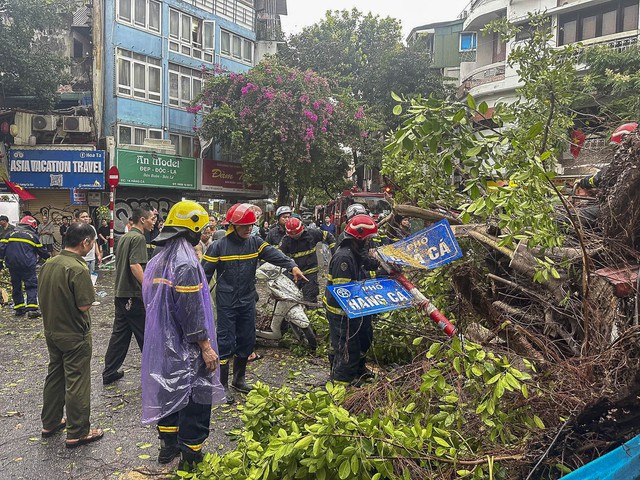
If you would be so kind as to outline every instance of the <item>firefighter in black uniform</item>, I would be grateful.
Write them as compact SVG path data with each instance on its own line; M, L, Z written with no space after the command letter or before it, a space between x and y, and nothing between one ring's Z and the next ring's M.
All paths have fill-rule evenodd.
M32 216L24 216L20 222L17 228L0 241L0 264L6 263L10 273L12 288L12 296L14 304L14 312L16 316L23 316L26 312L29 318L36 318L41 315L38 307L36 266L38 261L38 256L44 259L50 258L50 254L40 241L37 232L37 222ZM23 283L26 291L27 299L25 303L22 287Z
M329 324L332 353L329 357L331 364L331 380L341 382L357 384L361 378L368 373L365 363L366 355L372 341L371 316L349 319L327 288L323 299ZM368 254L372 239L377 233L377 226L374 220L367 215L356 215L349 220L344 231L345 235L332 258L329 267L327 286L344 284L363 280L368 278L367 272L376 271L379 262Z
M306 280L301 270L296 266L295 262L257 236L251 236L251 230L257 219L254 210L255 206L250 204L236 204L227 212L226 221L229 227L225 236L211 245L203 256L202 262L208 281L217 273L216 286L217 331L220 362L220 379L227 395L227 403L233 402L233 397L228 390L229 360L233 357L233 375L232 386L240 392L247 393L252 389L246 382L245 377L247 361L255 346L256 312L256 270L260 259L291 271L295 281Z
M302 291L304 300L312 303L316 303L319 292L318 280L317 278L319 269L316 248L317 244L321 242L327 244L333 254L336 244L335 237L329 232L313 228L305 228L303 224L299 219L292 217L285 224L286 235L282 240L280 244L280 250L286 255L293 259L307 278L309 282L298 282L297 286Z
M274 246L278 248L281 241L284 237L286 233L285 228L286 223L292 215L292 209L288 206L280 206L276 211L276 217L277 221L275 225L270 229L266 236L265 241L269 244Z

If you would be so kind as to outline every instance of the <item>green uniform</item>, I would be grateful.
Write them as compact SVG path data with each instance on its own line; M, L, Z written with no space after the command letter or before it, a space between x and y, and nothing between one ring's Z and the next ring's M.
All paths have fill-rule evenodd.
M82 312L77 307L91 305L95 298L95 293L87 265L81 256L63 249L60 254L46 262L41 271L39 281L40 285L39 292L40 306L43 316L45 336L49 353L48 373L44 384L42 418L43 428L48 430L56 427L63 417L63 409L66 405L67 425L67 439L76 439L87 435L89 431L91 375L90 364L92 353L91 320L89 312Z
M130 298L135 297L142 298L142 287L131 271L130 266L134 264L146 265L148 258L146 240L142 232L136 228L132 228L129 232L122 236L119 240L116 255L116 266L115 297L126 298Z

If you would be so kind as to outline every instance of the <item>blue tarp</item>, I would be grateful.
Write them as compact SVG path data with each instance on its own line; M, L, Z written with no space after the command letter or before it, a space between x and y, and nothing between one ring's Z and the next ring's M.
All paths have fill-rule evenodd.
M639 435L618 448L563 477L562 480L640 480L640 435Z

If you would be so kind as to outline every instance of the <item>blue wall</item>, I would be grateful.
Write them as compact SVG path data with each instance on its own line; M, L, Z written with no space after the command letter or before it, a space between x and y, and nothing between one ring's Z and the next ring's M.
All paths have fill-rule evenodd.
M104 65L105 78L104 87L104 117L102 136L117 135L116 124L123 124L158 129L167 128L163 132L163 138L168 139L170 133L179 133L185 135L193 135L194 115L180 108L169 107L168 63L175 63L199 70L204 62L207 67L213 66L200 60L168 51L169 12L170 6L204 20L212 20L216 21L215 44L216 59L225 68L231 71L240 72L248 70L250 66L225 57L219 57L220 47L220 28L255 41L255 32L214 15L182 1L174 0L163 1L161 5L161 35L141 30L116 22L116 0L105 0ZM115 52L118 47L138 53L162 59L162 104L137 100L132 98L116 96Z

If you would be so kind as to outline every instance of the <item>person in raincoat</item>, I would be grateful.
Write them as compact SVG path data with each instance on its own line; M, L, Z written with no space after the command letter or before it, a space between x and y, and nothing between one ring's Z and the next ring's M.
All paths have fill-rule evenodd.
M142 289L146 310L145 339L142 355L141 377L142 389L142 424L156 423L161 443L158 462L164 464L181 454L183 462L198 464L203 459L202 446L209 434L211 407L224 401L224 392L219 379L217 341L212 308L206 277L193 248L199 241L201 232L208 224L208 213L194 201L180 201L170 211L162 231L152 242L161 248L146 266Z

